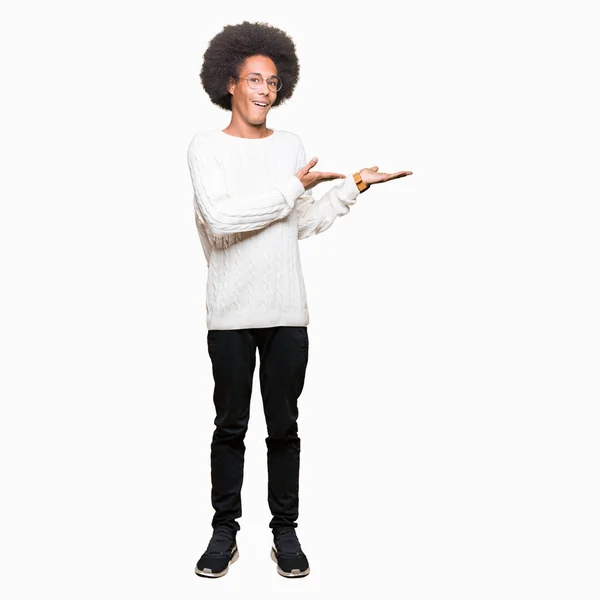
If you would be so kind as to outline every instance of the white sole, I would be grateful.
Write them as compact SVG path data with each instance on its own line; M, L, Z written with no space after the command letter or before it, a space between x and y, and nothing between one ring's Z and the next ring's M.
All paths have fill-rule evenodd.
M213 573L211 569L203 569L201 572L196 566L195 573L200 576L205 577L212 578L216 578L221 577L227 574L229 569L229 566L238 560L239 556L239 552L237 548L234 553L226 568L222 571L217 573Z
M277 570L278 574L288 578L303 577L310 573L310 566L305 571L301 571L298 569L294 569L291 573L283 571L277 564ZM277 557L275 548L272 548L270 555L272 560L277 563Z

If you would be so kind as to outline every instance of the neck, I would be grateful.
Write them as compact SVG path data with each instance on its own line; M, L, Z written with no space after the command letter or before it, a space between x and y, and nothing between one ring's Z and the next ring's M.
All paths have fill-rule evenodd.
M266 125L266 121L258 125L251 124L236 118L234 113L230 123L223 131L228 134L237 137L255 139L263 138L269 136L272 132Z

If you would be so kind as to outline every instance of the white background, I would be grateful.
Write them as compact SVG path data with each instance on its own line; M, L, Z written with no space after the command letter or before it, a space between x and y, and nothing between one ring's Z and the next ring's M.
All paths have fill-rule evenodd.
M10 3L2 12L1 313L2 596L6 598L269 598L392 597L412 599L599 598L600 518L599 460L600 267L598 33L587 2L347 2L121 2ZM278 576L269 555L265 428L257 379L248 434L239 560L221 581L200 580L192 571L211 534L209 445L213 427L212 376L206 345L204 294L206 266L194 222L186 149L195 132L228 125L228 114L210 104L198 77L207 43L225 24L265 20L293 36L302 66L295 97L269 114L268 126L297 132L322 169L349 173L375 163L384 171L413 170L411 177L372 188L328 232L300 242L310 311L310 360L300 406L302 457L299 537L313 567L310 577L293 583Z

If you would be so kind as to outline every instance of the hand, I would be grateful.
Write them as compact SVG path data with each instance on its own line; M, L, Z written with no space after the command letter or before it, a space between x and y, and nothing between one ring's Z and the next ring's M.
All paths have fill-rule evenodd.
M412 174L412 171L401 171L389 174L387 173L380 173L377 166L372 166L374 167L361 169L359 173L364 183L371 185L385 182L402 177L404 177Z
M295 175L300 181L306 190L310 189L323 182L339 178L345 178L345 175L337 173L327 172L311 172L310 170L315 166L318 161L318 157L315 157L299 170Z

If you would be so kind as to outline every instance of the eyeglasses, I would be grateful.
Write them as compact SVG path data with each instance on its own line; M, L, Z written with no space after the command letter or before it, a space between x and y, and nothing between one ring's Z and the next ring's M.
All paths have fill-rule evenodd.
M235 79L245 79L249 87L254 90L262 88L264 81L264 79L260 73L251 73L246 77L240 77L236 76ZM270 91L277 92L281 89L283 84L281 79L277 76L271 76L267 81L268 88Z

